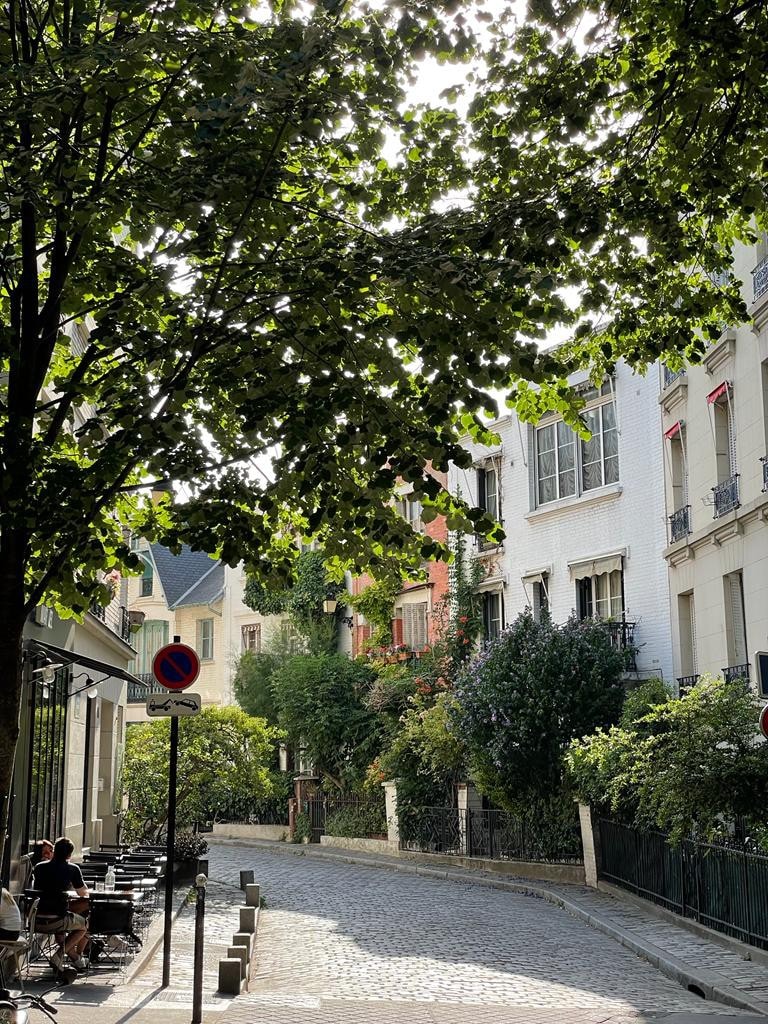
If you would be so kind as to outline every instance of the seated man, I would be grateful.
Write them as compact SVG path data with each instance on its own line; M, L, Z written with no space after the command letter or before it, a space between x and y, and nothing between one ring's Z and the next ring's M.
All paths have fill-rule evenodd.
M89 894L79 867L68 862L75 848L69 839L62 837L55 841L52 860L39 862L34 869L34 889L40 893L35 930L39 932L66 933L64 951L77 969L85 970L89 964L82 955L89 942L86 919L79 911L86 911L88 907L87 899ZM59 971L64 965L64 955L59 952L51 960ZM80 900L71 904L67 893L73 889Z

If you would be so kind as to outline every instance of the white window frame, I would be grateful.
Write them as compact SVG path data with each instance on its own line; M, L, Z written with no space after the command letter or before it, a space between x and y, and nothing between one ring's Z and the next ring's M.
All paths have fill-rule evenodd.
M591 389L586 395L592 395L582 411L582 417L597 412L599 423L600 453L600 483L587 487L584 481L584 449L587 442L583 441L565 424L561 417L550 416L534 428L534 490L536 507L544 506L564 498L579 497L591 490L618 483L620 479L618 444L616 455L605 456L605 435L614 430L618 436L618 422L616 398L611 380L605 380L599 389ZM540 434L553 427L555 468L554 473L542 478L540 473ZM541 490L542 479L555 478L555 497L542 499ZM561 453L569 447L573 453L573 467L560 468ZM561 490L561 475L573 472L574 490ZM606 465L608 460L615 461L617 467L616 479L607 479ZM605 408L613 407L613 425L605 427ZM570 442L562 443L560 435L563 428L572 436ZM588 465L598 465L596 460Z
M503 594L501 590L489 590L481 593L483 632L483 637L486 642L493 641L499 637L504 628L504 613ZM492 598L496 600L496 613L492 617L487 611Z
M214 621L212 617L197 620L197 651L201 661L210 661L214 660Z

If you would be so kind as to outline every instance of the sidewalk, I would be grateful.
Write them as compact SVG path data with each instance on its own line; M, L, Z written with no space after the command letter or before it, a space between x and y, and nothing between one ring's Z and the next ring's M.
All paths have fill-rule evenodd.
M313 845L298 845L262 840L217 840L221 845L257 848L277 855L314 857L380 868L532 895L557 905L592 927L612 937L685 988L712 1000L756 1014L768 1015L768 967L748 959L748 947L734 941L729 949L720 941L691 933L684 926L660 918L654 911L612 894L582 886L510 878L467 869L439 867L386 855L357 854L351 851L332 850Z

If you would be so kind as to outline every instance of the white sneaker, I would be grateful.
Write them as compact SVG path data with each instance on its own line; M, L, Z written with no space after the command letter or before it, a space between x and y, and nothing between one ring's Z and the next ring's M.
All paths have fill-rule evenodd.
M81 956L71 960L71 965L79 971L84 972L88 970L89 966L89 961L85 959L85 957Z
M50 961L54 968L58 971L60 971L64 965L64 954L62 950L58 950L51 956Z

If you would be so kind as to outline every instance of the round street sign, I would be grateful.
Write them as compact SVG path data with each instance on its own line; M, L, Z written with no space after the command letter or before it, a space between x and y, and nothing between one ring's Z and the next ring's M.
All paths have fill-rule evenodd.
M192 685L199 675L200 669L200 662L197 653L187 645L179 643L172 643L160 648L154 658L153 663L153 673L156 680L160 685L170 690L177 691L183 690Z
M761 709L759 720L759 726L761 731L766 738L768 738L768 704Z

